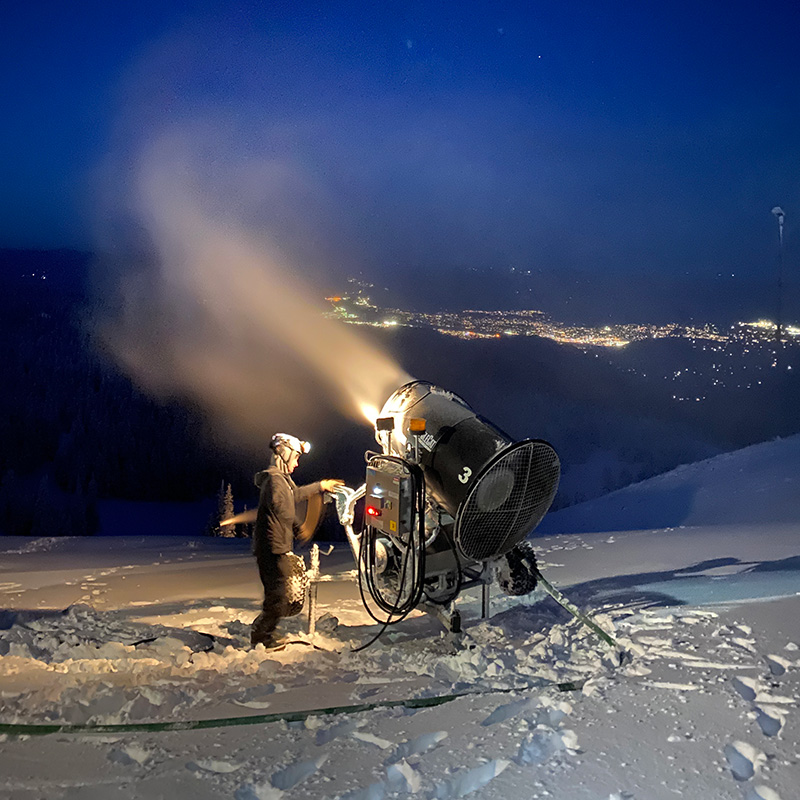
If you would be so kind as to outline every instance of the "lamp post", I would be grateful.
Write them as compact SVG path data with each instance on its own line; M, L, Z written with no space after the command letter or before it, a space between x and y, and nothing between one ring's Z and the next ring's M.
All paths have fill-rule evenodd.
M776 344L779 348L782 337L782 304L783 282L783 240L784 212L781 207L777 206L773 208L771 213L777 218L779 230L778 272L778 287L777 310L776 339Z

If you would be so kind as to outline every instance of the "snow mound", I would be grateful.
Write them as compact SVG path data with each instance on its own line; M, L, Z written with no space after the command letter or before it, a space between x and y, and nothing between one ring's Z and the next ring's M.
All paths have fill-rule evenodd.
M537 530L539 534L642 530L683 526L743 524L792 523L800 518L800 434L790 437L763 443L683 466L592 500L547 515Z

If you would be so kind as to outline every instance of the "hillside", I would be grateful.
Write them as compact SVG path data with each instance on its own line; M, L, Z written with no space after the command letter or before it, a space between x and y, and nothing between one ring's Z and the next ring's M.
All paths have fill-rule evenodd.
M800 519L800 436L795 436L759 444L683 466L592 500L548 515L537 530L537 534L638 530L673 527L757 523L769 524L794 522Z

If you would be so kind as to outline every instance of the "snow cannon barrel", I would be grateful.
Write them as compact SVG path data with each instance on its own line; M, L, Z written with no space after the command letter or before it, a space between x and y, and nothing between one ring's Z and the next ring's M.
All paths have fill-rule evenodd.
M397 389L385 403L376 426L376 437L386 453L408 457L412 448L411 419L425 419L425 433L418 436L418 462L423 471L429 496L455 520L454 541L461 557L474 561L491 560L509 551L537 526L549 508L555 495L560 475L560 462L553 448L542 440L527 439L516 442L489 421L479 415L459 396L425 381L414 381ZM389 417L394 419L394 430L380 430L380 421Z

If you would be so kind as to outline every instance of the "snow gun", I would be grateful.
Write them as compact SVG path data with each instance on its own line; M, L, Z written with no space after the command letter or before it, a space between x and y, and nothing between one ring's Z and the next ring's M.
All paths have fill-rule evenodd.
M472 409L461 397L425 381L413 381L397 389L386 401L375 423L375 436L381 452L366 452L366 482L356 490L343 486L335 492L337 511L357 563L359 588L365 608L376 621L389 625L402 619L418 606L436 613L452 633L460 633L460 617L454 602L462 591L479 585L483 588L483 614L488 617L489 587L495 581L504 593L514 596L526 595L536 589L538 573L534 552L525 537L539 524L552 503L559 482L560 461L551 444L534 438L515 441ZM355 531L356 504L364 499L361 532Z

